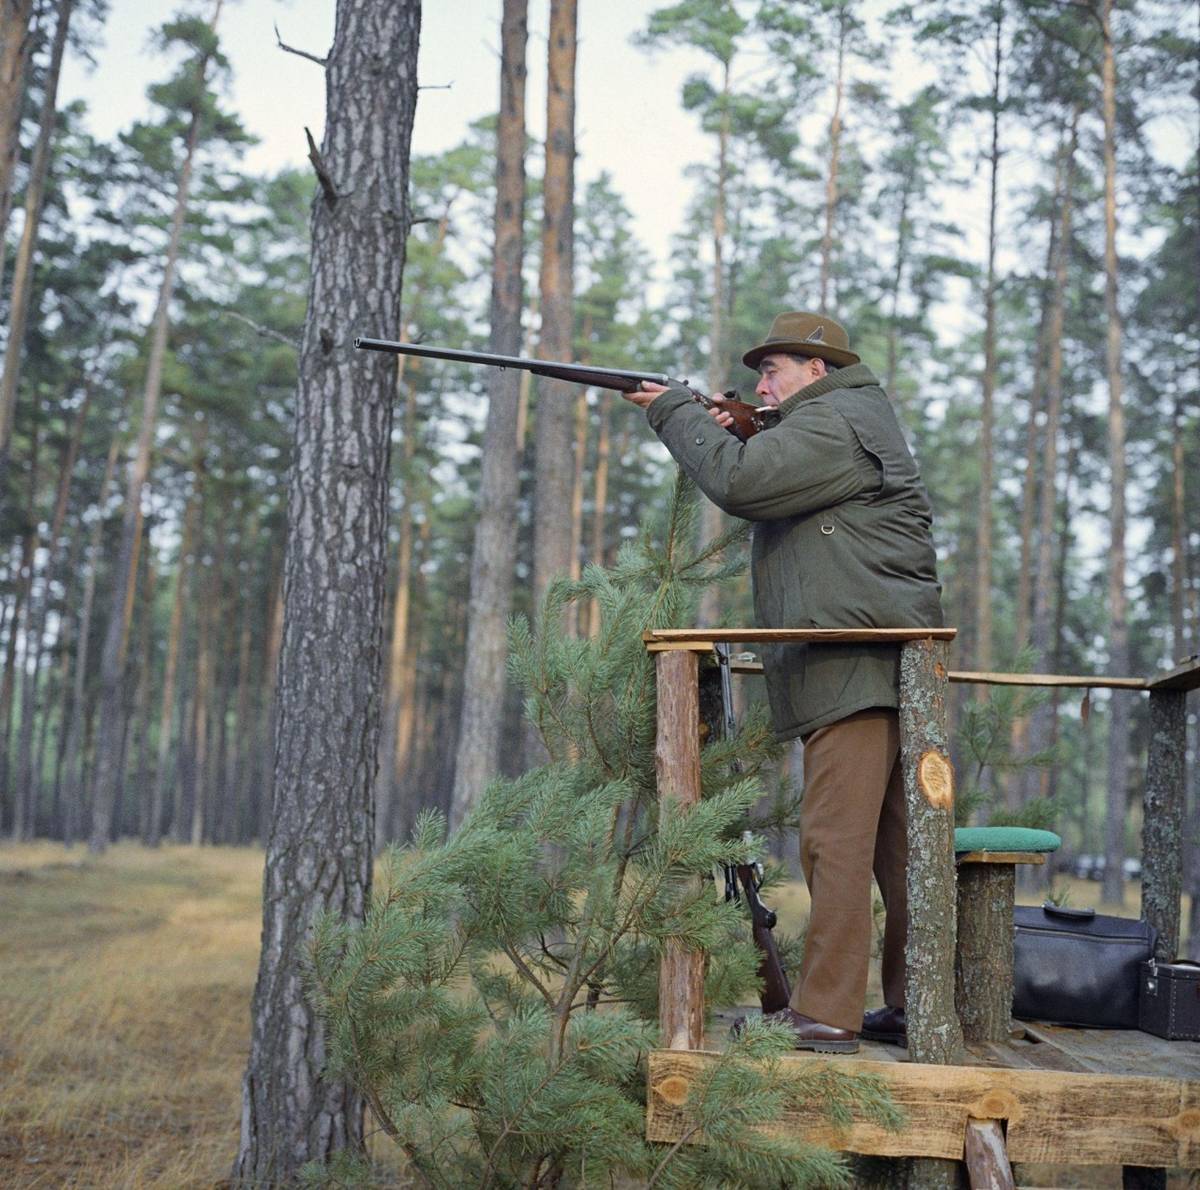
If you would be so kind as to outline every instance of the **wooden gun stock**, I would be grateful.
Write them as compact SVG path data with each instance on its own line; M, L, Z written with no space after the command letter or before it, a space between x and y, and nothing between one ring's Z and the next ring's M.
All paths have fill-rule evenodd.
M759 885L754 867L750 865L737 865L736 874L751 912L753 940L760 953L758 972L763 984L760 996L761 1007L764 1014L780 1011L789 1005L791 993L789 984L772 931L776 921L776 914L764 905L758 894Z
M430 346L357 336L353 346L361 349L454 361L478 365L524 370L536 375L594 387L629 393L638 390L645 381L670 387L686 387L693 399L707 409L718 408L731 414L734 423L728 431L744 442L757 433L778 423L780 415L776 409L756 406L737 400L732 392L725 394L719 402L693 388L684 381L678 381L665 374L599 367Z

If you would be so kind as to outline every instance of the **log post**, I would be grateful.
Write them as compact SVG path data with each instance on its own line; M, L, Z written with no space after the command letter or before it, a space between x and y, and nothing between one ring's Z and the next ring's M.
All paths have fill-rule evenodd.
M965 1040L972 1042L1004 1042L1009 1040L1013 997L1014 932L1013 927L1013 910L1015 891L1015 863L959 863L957 874L957 939L955 973L955 1004Z
M1180 930L1186 767L1186 690L1155 689L1150 692L1150 737L1144 801L1141 890L1143 915L1158 931L1157 956L1162 962L1177 958Z
M954 861L954 776L947 743L945 698L948 687L947 644L926 638L901 645L900 692L901 756L904 777L908 848L907 883L909 916L906 953L906 1007L909 1060L937 1065L960 1064L963 1060L962 1032L955 1010L956 899ZM919 1157L910 1163L909 1186L929 1190L957 1187L959 1167L956 1161Z
M945 696L948 687L945 643L928 639L902 645L900 696L901 745L908 827L908 857L907 880L909 914L906 982L908 1048L911 1061L936 1064L959 1064L962 1060L962 1035L954 1006L956 921L954 854L954 776L947 747Z
M656 653L657 701L655 765L659 798L673 797L686 807L697 803L701 796L698 666L697 654L689 651L672 650ZM662 1045L670 1049L698 1049L702 1047L704 1015L703 994L705 955L669 940L661 963L659 1019Z

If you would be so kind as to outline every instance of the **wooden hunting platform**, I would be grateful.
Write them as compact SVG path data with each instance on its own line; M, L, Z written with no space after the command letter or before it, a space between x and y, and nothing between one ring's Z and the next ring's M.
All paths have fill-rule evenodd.
M908 1121L898 1132L860 1121L841 1131L810 1115L780 1120L778 1130L845 1151L881 1156L918 1156L961 1159L967 1119L1003 1121L1009 1160L1013 1162L1200 1168L1200 1043L1165 1041L1138 1031L1078 1029L1019 1023L1022 1035L1008 1042L968 1045L968 1065L951 1066L911 1063L901 1047L865 1042L854 1057L801 1053L782 1059L801 1073L813 1063L828 1063L844 1073L871 1074L882 1080ZM719 1059L733 1017L757 1012L750 1008L715 1012L703 1050L659 1050L650 1055L647 1139L676 1143L690 1128L684 1105L691 1084L705 1066Z

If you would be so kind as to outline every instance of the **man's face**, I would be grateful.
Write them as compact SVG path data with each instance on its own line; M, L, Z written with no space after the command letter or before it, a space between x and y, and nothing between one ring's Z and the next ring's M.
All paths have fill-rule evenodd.
M772 354L763 358L758 365L760 379L755 389L756 394L761 397L766 405L774 407L821 377L825 371L823 362L815 359L804 359L784 354Z

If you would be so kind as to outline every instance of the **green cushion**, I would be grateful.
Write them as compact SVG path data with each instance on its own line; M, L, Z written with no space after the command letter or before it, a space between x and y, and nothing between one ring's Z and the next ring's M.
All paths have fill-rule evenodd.
M1052 831L1011 826L956 828L954 846L957 853L982 851L1005 852L1053 852L1061 847L1061 837Z

